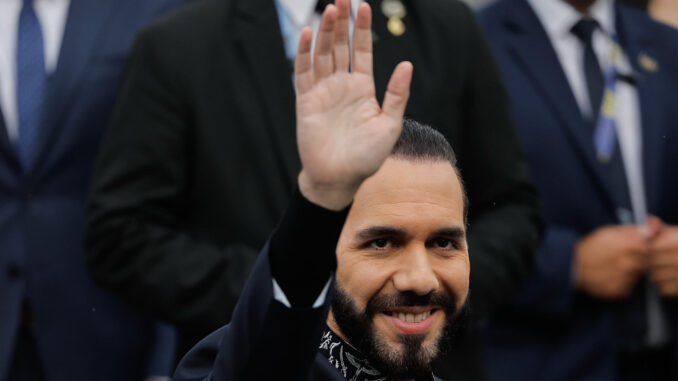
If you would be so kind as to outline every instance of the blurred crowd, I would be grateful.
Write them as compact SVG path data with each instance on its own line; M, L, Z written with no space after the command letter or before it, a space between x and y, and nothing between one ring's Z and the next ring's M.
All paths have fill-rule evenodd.
M295 94L293 65L303 27L318 28L327 0L0 0L0 381L169 380L182 356L211 332L228 323L257 256L284 213L295 188L300 167L295 138ZM471 318L435 368L442 379L484 381L507 380L678 381L678 163L678 28L678 0L367 0L373 13L374 76L377 98L383 95L393 68L405 59L415 67L405 116L438 129L454 148L469 200L468 228ZM352 13L362 1L352 0Z

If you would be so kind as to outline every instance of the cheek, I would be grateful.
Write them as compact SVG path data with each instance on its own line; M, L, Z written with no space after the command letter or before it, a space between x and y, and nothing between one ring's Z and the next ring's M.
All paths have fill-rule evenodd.
M460 303L464 301L468 293L469 288L470 265L468 260L457 260L452 263L441 264L438 268L438 275L444 285L448 290L456 295Z
M373 261L346 256L337 257L338 264L336 276L339 283L353 298L356 303L358 308L363 309L366 305L368 300L379 292L387 281L388 277L384 267L379 265L377 261Z

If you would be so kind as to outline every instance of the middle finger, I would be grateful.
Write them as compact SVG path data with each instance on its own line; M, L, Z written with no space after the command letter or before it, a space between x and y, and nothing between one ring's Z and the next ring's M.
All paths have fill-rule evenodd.
M335 6L331 4L326 7L322 17L321 22L316 39L313 64L314 70L314 77L315 83L317 83L334 72L334 61L332 51L334 41L335 25L337 21L337 10Z

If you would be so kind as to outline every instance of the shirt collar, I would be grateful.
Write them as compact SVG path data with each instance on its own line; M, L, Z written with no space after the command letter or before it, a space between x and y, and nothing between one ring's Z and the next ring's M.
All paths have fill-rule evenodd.
M312 18L314 14L317 0L277 0L278 2L283 8L296 27L299 28L306 26L310 26ZM352 18L355 17L358 7L362 1L360 0L353 0L351 3L351 10Z
M571 29L584 15L582 14L569 4L563 0L527 0L537 15L546 31L553 38L560 38L571 34ZM610 36L615 33L614 16L614 0L597 0L591 7L588 15L597 21L605 35Z

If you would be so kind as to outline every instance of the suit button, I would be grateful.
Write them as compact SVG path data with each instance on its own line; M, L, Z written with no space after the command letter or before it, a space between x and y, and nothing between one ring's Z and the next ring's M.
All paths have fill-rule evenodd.
M8 265L7 270L7 275L10 280L12 280L17 279L20 275L20 270L17 264L13 263L12 263Z
M33 193L31 192L25 192L24 195L24 201L28 202L32 201L33 197Z

